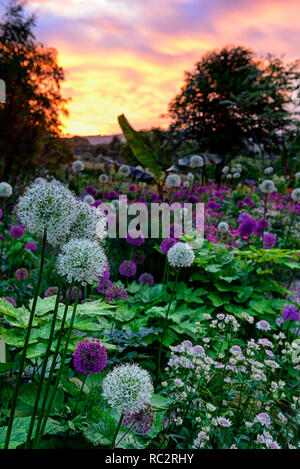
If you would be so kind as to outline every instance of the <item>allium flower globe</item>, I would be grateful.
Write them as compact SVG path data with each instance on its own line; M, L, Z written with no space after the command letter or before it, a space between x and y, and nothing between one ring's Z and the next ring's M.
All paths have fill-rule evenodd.
M105 174L101 174L98 179L100 183L104 184L108 182L109 178L109 176Z
M85 339L82 341L77 343L75 350L73 354L73 359L74 367L76 371L85 375L97 374L103 371L107 363L107 349L105 346L101 346L100 339Z
M131 171L129 166L127 165L121 165L119 169L119 173L123 176L124 176L124 177L129 175Z
M227 174L229 171L229 167L228 166L224 166L223 170L222 168L222 173L225 174Z
M192 155L190 161L190 167L195 168L202 167L204 166L204 162L203 158L199 155Z
M104 271L107 263L107 259L104 251L98 242L86 239L72 239L62 247L61 252L57 257L56 268L59 275L66 278L69 283L77 282L83 285L90 284L94 281L97 281Z
M189 244L179 242L173 245L169 250L167 254L169 263L172 267L177 268L189 267L193 264L194 258L194 253L190 246L187 245Z
M176 174L171 174L167 176L165 183L167 187L171 188L176 187L180 187L181 183L181 177Z
M148 433L154 426L155 414L150 404L147 404L145 408L133 414L127 413L123 419L123 423L126 427L130 427L134 431L139 433L144 434Z
M1 182L0 185L0 197L4 198L8 198L12 195L13 191L12 186L6 182Z
M227 222L220 222L217 227L219 232L224 233L228 232L229 228L229 226Z
M148 273L144 273L140 275L138 281L141 284L151 286L154 284L154 279L152 275L153 274Z
M194 180L194 176L193 173L189 172L187 175L187 180L191 182Z
M83 162L80 160L76 160L78 161L73 162L72 167L73 172L78 173L84 170L85 166Z
M264 180L260 185L259 187L262 193L266 194L270 194L276 191L276 188L273 181L271 180Z
M103 379L103 397L107 400L111 407L123 413L132 415L146 408L150 401L154 390L150 375L147 371L135 364L127 363L116 367Z
M76 217L76 201L71 192L60 183L48 182L42 184L33 184L27 188L24 195L19 199L17 207L17 213L23 223L30 232L42 238L45 229L47 234L47 240L51 245L56 246L60 244L66 237Z
M299 188L292 190L291 196L292 200L294 200L296 202L300 203L300 188Z
M68 239L75 238L87 238L92 240L97 237L102 239L106 236L106 232L107 220L104 214L100 211L95 208L81 201L77 201L76 206L76 217L69 231L68 235Z
M265 167L264 174L268 175L273 173L274 171L273 167L267 167L266 169Z
M288 305L283 309L282 314L282 319L285 321L291 320L292 321L299 321L300 319L300 313L297 307L293 305Z
M93 196L89 194L85 196L83 200L83 202L89 205L90 205L94 204L95 200Z

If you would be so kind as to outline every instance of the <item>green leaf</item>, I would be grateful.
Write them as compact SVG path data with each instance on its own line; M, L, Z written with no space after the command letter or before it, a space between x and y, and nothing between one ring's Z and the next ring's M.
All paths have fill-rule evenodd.
M155 175L158 180L161 176L161 170L158 162L159 158L157 154L149 147L144 143L138 132L133 129L126 118L124 114L118 116L118 121L121 128L126 139L129 144L134 155L137 159L144 167L148 167L151 172Z

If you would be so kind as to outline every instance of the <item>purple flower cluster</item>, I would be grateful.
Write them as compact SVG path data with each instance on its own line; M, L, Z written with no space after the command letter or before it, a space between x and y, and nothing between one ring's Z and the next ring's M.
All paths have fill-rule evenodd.
M22 238L25 232L25 228L24 227L20 225L16 225L16 226L11 227L10 231L10 235L14 238L17 239Z
M16 270L15 275L15 276L18 281L22 281L27 279L28 275L28 270L25 268L20 268Z
M141 284L151 286L154 284L154 277L150 274L148 273L144 273L140 275L138 281Z
M141 236L135 237L131 237L131 236L128 232L126 239L127 243L133 245L137 246L141 246L145 241L145 239Z
M167 254L169 250L172 246L178 242L176 239L172 238L165 238L160 245L161 249L163 254Z
M70 301L73 302L75 301L77 292L77 288L78 287L74 286L71 291L71 294ZM79 298L79 301L82 297L82 292L80 289L79 294L78 300ZM68 298L69 293L69 289L67 289L66 294L66 298Z
M17 306L16 303L15 299L9 296L6 296L5 299L15 307Z
M276 242L276 236L271 233L266 233L263 238L263 242L265 246L266 247L268 248L274 246L274 245Z
M128 296L126 290L120 285L113 285L110 287L106 289L105 295L106 301L109 303L113 301L117 301L119 300L126 299Z
M147 404L145 408L138 412L133 414L125 414L123 420L123 424L127 427L131 427L132 430L139 433L144 434L148 433L154 426L155 414L150 404Z
M238 233L239 231L240 236L244 237L249 236L253 233L256 226L256 220L251 217L248 215L242 222L238 228Z
M85 339L82 341L77 343L73 356L74 367L76 371L85 375L97 374L103 371L107 363L107 349L105 346L101 346L100 339Z
M25 249L29 251L33 251L37 250L37 246L35 242L27 242L25 245Z
M132 261L127 261L129 260L125 261L119 266L119 273L124 276L127 277L131 277L135 276L137 268L136 269L136 264Z
M299 311L297 307L293 305L287 305L282 312L282 319L285 321L289 321L287 320L294 321L299 321L300 319L300 315Z
M140 265L144 263L145 259L145 255L143 251L139 249L138 249L134 251L132 256L132 260L135 264Z

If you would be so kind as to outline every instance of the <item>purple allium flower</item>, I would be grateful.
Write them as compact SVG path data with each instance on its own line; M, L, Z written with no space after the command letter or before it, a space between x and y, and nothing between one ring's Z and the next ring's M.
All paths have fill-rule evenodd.
M256 224L256 220L249 216L241 223L241 224L238 228L238 229L240 236L244 237L245 236L250 236L253 232L255 228Z
M72 289L71 294L70 301L73 302L75 301L77 292L77 288L75 285ZM82 296L82 292L80 289L79 294L79 295L78 299L80 300ZM66 298L68 298L69 292L69 288L66 292Z
M254 230L254 234L258 236L261 236L263 232L264 231L268 229L269 224L267 220L262 218L258 220Z
M152 202L158 202L159 200L159 196L157 194L153 193L151 193L150 198Z
M176 239L172 238L165 238L160 245L162 252L162 253L167 254L169 250L172 246L178 242Z
M99 280L104 279L109 279L110 277L110 268L109 264L107 264L104 269L104 270L102 274L100 278L99 276Z
M138 412L131 414L125 413L123 420L123 424L127 427L131 427L132 430L139 433L144 434L148 433L154 426L155 414L150 404L146 404L146 407Z
M237 220L238 223L243 223L249 216L250 215L246 212L244 212L240 214Z
M10 234L13 238L17 239L22 238L25 232L25 228L24 227L20 225L15 225L17 226L13 226L10 230Z
M105 346L101 346L100 339L85 339L82 341L77 343L76 348L73 354L74 367L76 371L85 375L97 374L103 371L107 363L107 349Z
M119 270L120 274L127 277L133 277L136 273L136 269L137 271L136 264L132 261L127 261L129 260L125 261L120 265Z
M145 260L145 255L143 251L138 249L134 251L132 257L132 261L139 265L143 264Z
M94 197L96 196L97 192L93 185L88 185L86 188L86 192Z
M116 301L126 299L128 296L126 290L120 285L113 285L107 289L105 293L105 297L107 302L109 303L113 301Z
M102 279L99 279L99 283L97 287L97 292L100 294L104 295L108 289L112 287L113 285L112 281L108 279L104 278L100 278Z
M107 198L110 199L116 199L117 195L116 191L112 190L107 193Z
M291 320L292 321L299 321L300 319L300 315L299 311L297 307L293 305L287 305L282 312L282 319L285 321Z
M207 205L207 207L211 210L216 211L221 209L221 204L218 203L213 200L210 200Z
M141 274L138 280L139 283L145 285L152 286L154 283L154 279L152 275L148 273L145 273Z
M142 236L134 237L132 237L128 232L126 239L127 243L133 245L137 246L141 246L145 241L145 240Z
M33 251L37 250L37 244L34 242L27 242L25 246L25 249L29 251Z
M266 247L270 247L274 245L276 243L276 239L275 235L274 235L270 233L266 233L263 238L263 242Z
M28 270L25 268L20 268L16 270L15 275L15 276L18 281L22 281L27 279L28 275Z
M49 297L57 295L58 291L58 287L54 286L56 287L49 287L49 288L45 290L44 295L45 299L47 297Z
M15 307L16 307L16 303L15 299L9 296L6 296L5 299L9 302Z

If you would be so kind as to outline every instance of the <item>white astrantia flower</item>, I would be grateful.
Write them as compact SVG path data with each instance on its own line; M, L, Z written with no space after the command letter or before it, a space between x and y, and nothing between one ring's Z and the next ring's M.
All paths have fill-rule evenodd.
M228 166L224 166L222 170L222 171L223 174L227 174L229 171L229 167Z
M78 173L84 170L85 169L85 165L84 164L81 160L76 160L78 161L73 162L72 166L72 170L76 173Z
M292 200L294 200L296 202L300 202L300 188L297 188L292 191L291 196Z
M91 195L89 194L85 196L83 200L83 202L89 205L92 205L95 201L94 197Z
M229 228L229 226L227 222L220 222L217 227L219 232L224 233L228 232Z
M271 166L266 168L265 167L264 174L268 175L273 173L274 171L273 167L272 168Z
M7 198L11 196L13 192L12 186L9 183L5 182L1 182L0 185L0 197L5 198Z
M135 364L127 363L116 367L110 372L106 376L103 381L103 397L107 400L111 407L121 412L126 413L133 414L144 409L150 401L154 391L151 378L148 372Z
M193 173L189 172L187 175L187 180L189 181L193 181L194 180L194 176Z
M203 167L204 165L204 161L202 157L203 156L197 155L192 155L190 161L190 167L195 168L199 167Z
M104 184L108 182L109 180L109 176L105 174L101 174L98 179L100 183Z
M169 264L173 267L176 268L188 267L191 266L194 260L194 253L190 246L188 244L179 242L175 244L169 249L169 250L167 254Z
M181 183L181 177L176 174L169 174L166 179L165 184L166 186L170 188L175 187L180 187Z
M66 239L70 240L72 238L85 238L93 240L97 238L103 239L106 235L107 220L103 212L81 201L76 201L76 217L69 231Z
M130 167L127 165L121 165L119 169L119 173L123 176L127 176L129 175L131 171L130 172Z
M104 251L98 242L87 239L78 239L74 238L62 246L61 253L57 256L56 269L59 275L66 278L66 279L70 284L74 282L80 283L82 285L90 284L98 279L103 273L108 262Z
M266 194L270 194L277 190L276 189L274 182L271 180L264 180L259 186L260 190L264 193Z
M20 218L23 225L25 225L29 232L38 236L42 237L46 229L47 240L51 245L56 246L60 244L67 236L76 217L76 200L70 191L66 187L59 183L55 182L46 182L42 184L33 184L27 188L23 196L20 197L17 206L17 213Z

